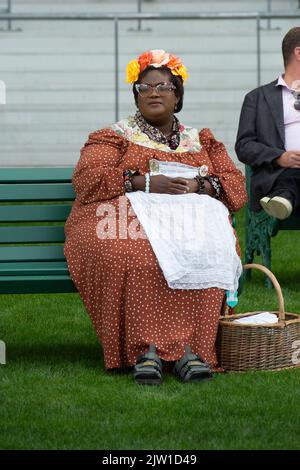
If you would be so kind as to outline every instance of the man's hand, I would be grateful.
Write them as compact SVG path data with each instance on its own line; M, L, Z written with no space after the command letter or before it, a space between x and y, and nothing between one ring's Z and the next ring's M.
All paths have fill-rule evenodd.
M279 157L274 160L277 165L281 167L288 168L300 168L300 150L296 151L287 151L285 152Z

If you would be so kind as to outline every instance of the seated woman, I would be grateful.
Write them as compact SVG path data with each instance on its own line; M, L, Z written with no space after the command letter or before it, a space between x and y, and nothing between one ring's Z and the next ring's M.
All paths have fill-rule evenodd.
M243 175L234 165L221 142L216 141L209 129L196 130L180 123L174 114L182 110L184 90L183 85L188 73L179 58L161 50L145 52L127 65L127 81L133 84L133 93L137 110L134 116L92 133L81 152L81 156L73 175L76 198L65 228L66 235L65 252L71 276L82 298L103 348L106 370L134 366L135 381L144 384L159 384L162 380L162 361L171 363L175 362L174 371L184 382L212 377L211 371L218 371L215 343L219 318L223 312L226 287L221 278L227 276L226 266L218 273L218 253L193 251L198 242L197 236L190 246L186 243L182 262L189 258L193 265L192 282L186 281L172 285L163 272L163 261L155 255L160 252L167 264L181 254L179 244L151 242L142 207L157 197L157 208L166 210L169 206L159 203L163 201L181 203L188 201L203 203L209 212L196 212L205 215L199 226L206 226L218 240L220 249L227 244L225 237L226 230L234 241L230 259L234 259L238 248L229 219L229 211L237 211L247 202ZM205 267L201 272L207 282L199 282L197 267L203 258L208 265L211 257L212 261L206 274ZM225 228L214 229L212 207L216 207L221 215L213 217L216 222L225 215ZM212 247L210 242L200 244L200 251ZM180 169L196 171L194 176L187 172L177 174ZM167 169L171 166L171 173L160 171L159 164ZM139 217L134 213L140 202ZM235 261L234 276L239 277ZM145 221L143 227L140 218Z

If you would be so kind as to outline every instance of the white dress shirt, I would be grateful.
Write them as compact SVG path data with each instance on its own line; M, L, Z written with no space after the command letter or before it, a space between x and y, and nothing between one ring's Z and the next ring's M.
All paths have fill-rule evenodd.
M293 94L293 90L288 87L281 74L278 79L277 85L282 87L283 108L284 114L285 141L285 147L286 151L295 150L300 152L300 111L294 108L295 98Z

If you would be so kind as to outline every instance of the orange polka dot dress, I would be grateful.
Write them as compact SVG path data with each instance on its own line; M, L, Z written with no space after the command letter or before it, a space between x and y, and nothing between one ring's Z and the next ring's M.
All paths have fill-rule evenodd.
M194 166L207 165L209 174L218 176L222 187L222 201L230 211L238 211L246 202L245 182L242 173L234 166L222 143L215 140L210 130L204 129L199 133L200 151L167 152L134 143L111 129L107 128L90 134L89 138L82 150L80 159L74 171L73 177L76 199L65 227L66 238L65 253L71 276L80 294L103 348L105 367L111 369L135 365L137 356L146 352L150 343L156 343L158 355L165 361L175 361L183 356L185 344L189 344L193 352L200 355L213 369L217 370L215 343L219 317L224 303L224 291L217 288L198 290L175 290L168 287L148 239L124 237L124 222L127 217L127 226L139 223L134 214L130 213L130 202L125 196L123 172L127 169L136 170L143 174L149 171L149 160L173 161ZM108 223L110 236L100 239L97 234L97 227L105 219Z

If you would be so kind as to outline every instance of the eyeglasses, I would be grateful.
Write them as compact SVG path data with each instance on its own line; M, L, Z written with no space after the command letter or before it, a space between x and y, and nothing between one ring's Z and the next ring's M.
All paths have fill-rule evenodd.
M294 104L294 108L299 111L300 111L300 92L298 87L297 89L295 89L291 91L293 96L294 96L295 100Z
M166 95L172 91L172 90L176 90L176 88L173 84L169 82L164 82L166 83L160 83L156 85L144 84L135 84L135 87L140 96L145 97L150 96L152 93L155 88L156 93L160 95L161 96Z
M300 92L294 92L293 94L295 98L294 107L296 110L300 111Z

